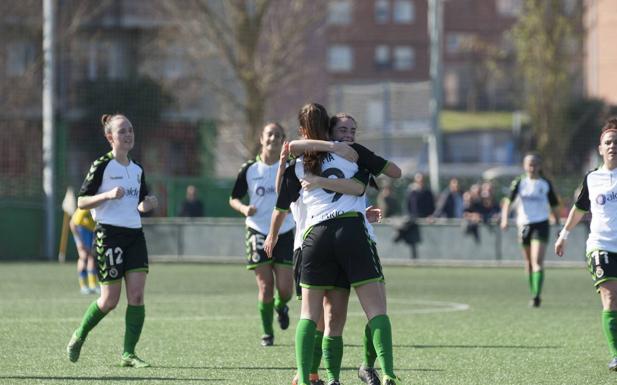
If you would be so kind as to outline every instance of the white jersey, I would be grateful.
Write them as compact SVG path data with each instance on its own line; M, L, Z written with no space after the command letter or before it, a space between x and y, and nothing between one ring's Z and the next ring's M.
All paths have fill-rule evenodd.
M602 250L617 253L617 169L609 170L604 166L592 171L587 174L583 182L582 188L575 203L576 208L586 212L590 211L592 215L590 226L590 233L587 241L586 248L587 253L597 250Z
M364 197L337 193L321 188L308 191L305 189L301 189L301 198L307 209L306 221L305 226L309 227L327 220L331 219L348 212L358 211L358 208L364 204ZM343 158L335 154L326 153L322 165L322 176L325 177L343 178L348 179L353 177L358 172L358 165ZM295 173L298 179L303 179L304 173L303 156L295 163ZM364 212L363 208L358 212Z
M255 206L257 210L253 216L246 217L245 225L263 234L268 234L273 210L276 204L277 196L275 187L277 170L279 166L279 162L269 165L260 160L259 156L254 160L250 160L243 165L240 170L231 194L231 199L242 199L248 192L249 200L249 204ZM294 223L293 218L287 216L280 230L280 233L288 232L294 228Z
M512 203L518 198L517 213L517 225L522 226L534 223L542 222L548 220L550 212L550 208L558 205L558 200L554 191L552 185L548 179L541 177L534 179L524 175L515 179L512 183L509 198Z
M92 165L80 189L79 196L93 196L121 186L124 190L124 197L117 199L105 201L91 211L93 219L98 223L128 228L142 228L141 219L137 206L148 193L144 175L142 167L131 160L127 166L122 165L114 159L113 152L109 153L96 160Z

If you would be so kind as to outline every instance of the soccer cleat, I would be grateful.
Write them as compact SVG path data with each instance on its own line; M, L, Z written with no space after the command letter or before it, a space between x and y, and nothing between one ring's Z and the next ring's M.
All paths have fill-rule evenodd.
M329 382L328 385L341 385L341 383L337 380L333 380Z
M540 307L541 301L540 297L533 297L529 304L530 307L536 307L534 308Z
M143 368L150 367L151 365L141 359L134 354L123 354L121 362L121 366L124 367L128 367Z
M311 373L309 376L310 385L325 385L324 381L320 379L319 380L319 375L316 373ZM298 374L296 374L293 379L292 381L292 385L298 385Z
M612 371L617 371L617 357L616 357L612 359L612 360L608 365L608 369Z
M384 375L384 378L383 385L402 385L401 379L397 377L393 378L386 375Z
M81 349L84 342L84 339L80 338L77 337L75 333L74 332L66 348L69 360L72 362L74 362L78 361L80 354Z
M97 284L97 286L93 288L89 288L89 293L92 294L98 294L96 295L100 294L101 291L99 286Z
M275 309L277 313L277 320L282 330L286 330L289 326L290 321L288 313L289 309L287 305L280 309Z
M261 339L261 345L264 346L271 346L273 345L274 337L273 335L263 335Z
M84 295L86 295L90 294L90 290L89 288L84 286L80 288L80 293Z
M375 368L373 368L365 367L363 363L358 370L358 378L363 382L366 384L371 385L379 385L381 384Z

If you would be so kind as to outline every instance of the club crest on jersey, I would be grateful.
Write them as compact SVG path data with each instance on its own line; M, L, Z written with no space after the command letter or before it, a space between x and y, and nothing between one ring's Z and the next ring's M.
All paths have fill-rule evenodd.
M596 269L595 274L597 278L602 278L604 275L604 270L600 267L598 266Z

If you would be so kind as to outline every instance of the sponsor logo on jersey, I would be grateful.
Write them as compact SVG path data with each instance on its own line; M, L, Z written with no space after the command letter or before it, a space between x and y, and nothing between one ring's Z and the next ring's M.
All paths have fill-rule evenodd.
M110 176L110 179L113 180L122 180L123 178L123 176Z
M609 203L614 201L617 200L617 193L612 191L611 191L606 194L599 194L596 198L595 200L598 205L603 205L609 202Z
M337 210L321 215L321 220L327 220L335 218L345 213L345 211L340 210Z
M131 197L138 197L139 193L139 190L140 189L131 187L131 188L126 189L125 194L126 196Z
M258 186L255 191L255 194L258 196L262 197L267 194L275 194L276 192L274 187L270 186L266 188L267 187L262 186Z

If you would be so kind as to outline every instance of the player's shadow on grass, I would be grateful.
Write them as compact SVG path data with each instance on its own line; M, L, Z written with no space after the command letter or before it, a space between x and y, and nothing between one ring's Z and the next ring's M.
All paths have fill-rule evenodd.
M549 346L515 345L476 345L472 344L468 345L450 345L446 344L440 345L400 345L394 344L393 347L400 348L427 349L445 349L449 348L460 349L533 349L561 349L561 346ZM345 344L345 347L363 348L363 345L355 344Z
M0 375L0 379L25 380L65 381L108 381L112 383L115 383L119 381L172 381L174 382L179 381L194 382L198 381L205 382L218 382L225 381L225 379L215 378L195 378L159 377L135 377L113 376L33 376L8 376Z

